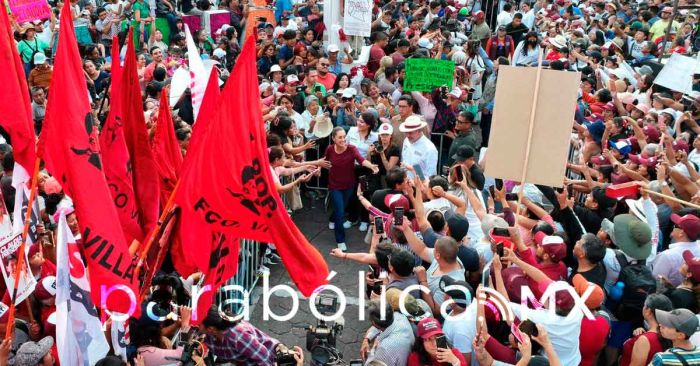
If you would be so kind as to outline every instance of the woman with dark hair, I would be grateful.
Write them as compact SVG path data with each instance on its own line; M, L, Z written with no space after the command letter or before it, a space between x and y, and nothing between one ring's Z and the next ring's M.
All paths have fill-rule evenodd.
M172 359L180 359L184 348L181 346L171 350L162 333L161 323L153 319L152 316L160 316L150 312L145 312L138 321L129 323L134 325L131 331L130 342L137 350L138 355L142 356L146 365L169 365L173 363ZM180 307L180 328L183 334L187 333L190 327L191 309L186 307ZM152 311L158 312L159 308Z
M262 75L267 75L270 71L272 65L278 64L275 47L274 44L269 44L262 47L258 55L258 59L257 63L258 73Z
M370 152L375 150L374 144L378 141L377 133L373 131L377 123L377 117L371 112L363 112L357 122L357 126L351 127L347 133L347 143L355 147L363 158L370 159ZM351 204L349 208L349 220L359 219L360 223L359 231L367 231L369 223L369 218L367 210L362 207L355 199L351 199ZM370 172L363 166L355 165L355 174L358 178L364 176L369 179ZM379 188L376 184L374 187L364 188L365 198L369 198L374 191Z
M450 345L438 321L434 318L425 318L418 323L417 330L417 335L419 339L414 344L413 351L409 356L407 363L408 366L442 365L447 364L455 366L457 365L466 366L466 361L460 351ZM447 348L442 348L438 345L444 341Z
M342 93L344 89L349 87L350 85L350 76L346 73L341 73L339 74L338 74L333 85L332 90L335 93Z
M303 35L301 40L299 42L304 44L306 46L311 48L312 44L316 39L316 33L313 29L309 28L306 29L301 32L302 36Z
M620 362L620 366L637 366L648 365L656 353L661 352L670 347L670 343L666 340L662 338L659 332L659 324L655 316L655 310L669 311L673 309L673 305L670 299L664 295L660 294L651 294L645 300L642 312L645 323L649 326L647 331L642 328L635 329L633 337L624 342Z
M684 308L689 310L694 313L698 313L700 296L700 257L696 261L691 251L687 250L683 253L684 262L678 271L683 275L683 280L681 284L675 288L670 289L664 293L671 301L674 309Z
M270 126L270 133L278 135L282 141L282 147L289 158L302 154L307 150L315 146L315 141L313 140L309 141L303 145L299 145L298 141L295 141L295 137L299 135L299 132L294 121L285 113L279 112L280 113Z
M331 137L333 144L326 149L325 157L331 164L329 171L329 182L328 187L334 210L332 215L333 221L329 223L329 228L335 231L335 239L339 249L346 251L347 247L345 243L345 228L349 228L351 224L345 221L345 211L350 199L355 191L356 183L355 171L354 167L356 163L371 170L373 174L378 174L379 170L377 166L364 158L355 146L347 144L345 130L341 127L335 127L331 133Z

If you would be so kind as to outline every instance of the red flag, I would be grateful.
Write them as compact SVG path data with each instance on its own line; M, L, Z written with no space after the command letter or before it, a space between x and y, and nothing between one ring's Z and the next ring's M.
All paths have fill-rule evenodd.
M62 184L65 191L73 200L82 234L82 249L88 268L93 302L99 307L123 313L140 312L136 299L138 285L134 273L136 263L130 254L122 231L116 224L118 217L105 180L99 153L96 124L91 113L86 84L75 36L70 6L62 8L60 26L61 30L51 85L52 95L49 101L40 146L47 168Z
M214 116L219 101L220 93L218 71L216 68L212 68L205 92L203 98L199 114L195 122L194 126L200 125L200 120L206 125ZM198 130L196 126L194 130Z
M140 222L140 217L133 185L132 165L126 143L124 132L124 119L122 77L123 70L119 64L119 47L117 38L113 41L112 54L113 59L112 70L112 80L110 94L110 111L99 137L104 173L120 222L127 244L134 240L143 241L145 233ZM130 103L127 99L126 106Z
M213 235L211 240L212 248L210 259L209 267L205 273L205 280L203 290L197 300L196 307L196 316L192 316L192 324L197 325L205 318L208 311L220 286L236 274L238 267L239 239L223 234L219 233Z
M161 92L160 105L152 149L157 166L160 179L161 204L165 204L168 200L178 179L178 175L183 159L182 154L175 132L168 101L168 93L166 88Z
M317 286L325 283L328 270L324 259L306 239L289 217L275 188L269 165L264 126L261 115L255 58L255 39L249 36L222 94L215 114L199 137L193 139L183 165L180 184L177 195L177 203L182 207L183 221L188 223L187 233L191 239L183 241L187 253L191 253L194 261L205 273L211 269L209 255L200 244L202 238L219 232L238 237L274 243L290 275L302 293L308 297Z
M133 37L127 36L128 44L120 86L123 105L124 136L130 159L135 197L142 229L145 234L149 233L156 225L159 217L159 211L160 185L158 176L154 173L158 171L149 142L144 115L140 85L138 77L136 58L133 43Z
M19 183L27 182L34 167L36 155L35 148L36 139L34 132L31 107L24 69L13 38L13 31L6 11L0 11L0 68L4 75L3 80L0 84L0 95L3 101L0 105L0 126L9 133L15 161L20 169L15 168L13 175L13 184L16 188Z

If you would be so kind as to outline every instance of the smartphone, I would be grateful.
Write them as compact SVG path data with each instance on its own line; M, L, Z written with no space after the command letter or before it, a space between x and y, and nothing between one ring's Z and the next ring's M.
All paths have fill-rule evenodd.
M418 164L413 164L412 166L419 178L423 181L425 180L425 176L420 165Z
M395 223L396 226L400 226L403 224L404 212L404 208L402 207L396 207L393 212Z
M462 167L458 165L454 168L456 177L458 182L463 180L464 179L463 170L462 172Z
M450 167L448 166L442 166L441 171L442 175L446 176L450 174L449 173Z
M493 228L492 233L493 236L508 237L510 237L510 232L505 228L501 228L495 227L497 228Z
M503 189L503 180L498 178L497 178L495 180L495 185L498 190L499 190Z
M446 349L448 349L447 341L446 336L442 335L436 338L436 344L437 348Z
M500 257L502 258L504 255L504 246L502 242L496 245L496 254Z
M507 193L505 196L506 200L509 201L518 201L518 194L516 193Z
M314 92L321 92L321 87L319 86L315 86L314 88Z
M538 334L538 330L535 323L528 319L529 320L524 320L518 327L518 328L521 332L530 336L532 336L536 337L540 334Z
M361 188L363 192L366 192L368 189L368 185L367 176L363 175L358 178L359 183Z
M378 216L374 218L375 233L378 234L383 234L384 232L383 220L382 217Z
M361 360L352 360L349 362L349 366L361 366L365 363Z
M484 288L489 287L490 279L490 272L491 262L489 262L484 268L482 272L482 284Z

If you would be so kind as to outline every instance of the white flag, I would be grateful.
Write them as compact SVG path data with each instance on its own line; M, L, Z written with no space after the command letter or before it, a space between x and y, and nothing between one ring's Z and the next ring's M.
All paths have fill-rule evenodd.
M190 87L192 102L194 116L196 120L204 95L208 81L209 73L206 69L190 32L189 27L185 25L186 40L190 80Z
M15 195L15 200L13 216L13 232L22 234L24 227L24 223L30 195L30 190L25 184L21 184L16 190ZM30 220L30 224L25 246L25 250L28 252L32 245L39 242L38 234L36 227L39 220L39 208L38 195L34 201ZM0 235L4 235L4 233L0 233Z
M126 321L116 319L121 319L122 314L117 314L121 316L114 316L112 320L111 331L111 338L114 354L120 357L125 361L127 361L127 353L126 348L129 342L129 327Z
M93 365L107 354L110 348L102 328L97 311L91 299L90 288L85 266L81 258L79 249L67 224L65 215L61 214L59 220L57 232L57 257L56 328L57 347L60 363L64 365L86 366Z

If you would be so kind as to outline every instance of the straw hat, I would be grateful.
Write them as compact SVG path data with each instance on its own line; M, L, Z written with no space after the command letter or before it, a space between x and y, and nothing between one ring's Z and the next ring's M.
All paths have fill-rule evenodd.
M320 115L315 117L316 123L313 132L316 137L320 138L324 138L330 135L333 129L333 125L329 117L324 115Z

